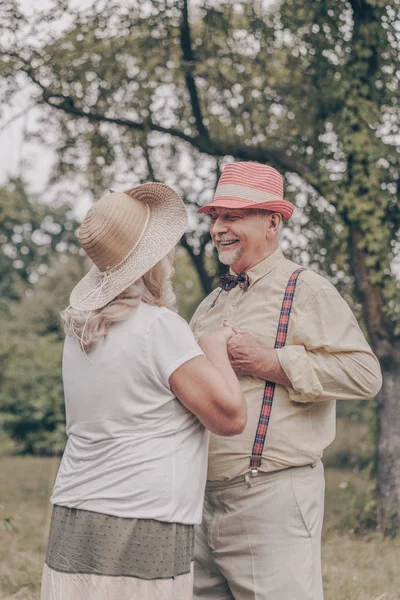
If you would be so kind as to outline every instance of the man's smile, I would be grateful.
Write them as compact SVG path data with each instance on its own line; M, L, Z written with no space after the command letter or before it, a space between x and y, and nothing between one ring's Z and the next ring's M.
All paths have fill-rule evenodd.
M234 244L240 241L237 239L232 239L234 240L229 240L219 241L215 242L220 246L229 246Z

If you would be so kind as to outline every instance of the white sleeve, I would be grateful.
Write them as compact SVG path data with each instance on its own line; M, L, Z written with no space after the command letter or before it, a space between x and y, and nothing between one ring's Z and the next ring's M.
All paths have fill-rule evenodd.
M183 364L189 360L195 357L204 355L186 321L176 313L167 309L158 315L149 329L147 342L148 360L153 372L163 385L169 389L169 379L173 372Z

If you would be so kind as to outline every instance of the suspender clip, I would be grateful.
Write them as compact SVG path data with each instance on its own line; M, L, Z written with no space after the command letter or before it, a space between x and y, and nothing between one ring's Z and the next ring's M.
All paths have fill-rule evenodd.
M248 488L252 487L252 484L251 479L252 479L258 476L258 468L254 467L251 467L249 472L245 474L245 481L247 485Z

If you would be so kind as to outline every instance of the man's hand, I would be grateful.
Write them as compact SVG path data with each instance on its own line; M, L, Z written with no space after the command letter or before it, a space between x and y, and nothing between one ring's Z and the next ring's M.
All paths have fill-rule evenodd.
M235 335L229 338L227 342L227 347L229 359L233 369L238 376L243 376L248 375L271 381L289 388L294 388L286 375L281 366L275 349L265 347L252 335L245 330L224 320L224 325L232 329Z
M243 329L234 325L229 324L225 321L223 326L228 326L233 329L235 335L229 338L227 342L228 355L232 366L237 375L242 376L247 375L260 376L256 374L264 361L265 347L252 335Z

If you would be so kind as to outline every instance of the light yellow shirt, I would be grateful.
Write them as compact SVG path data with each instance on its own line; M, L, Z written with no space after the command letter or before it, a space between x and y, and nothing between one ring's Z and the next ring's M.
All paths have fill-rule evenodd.
M279 361L294 389L276 385L272 410L260 471L270 471L312 463L321 457L325 449L335 438L335 405L337 399L365 399L373 397L379 390L382 382L379 363L365 339L350 308L331 283L311 270L305 270L299 276L293 303L285 348L277 350ZM222 325L224 319L243 328L253 335L267 348L273 349L284 292L290 276L299 266L285 258L279 249L248 271L251 286L245 291L238 286L226 293L218 288L203 300L192 318L191 325L196 337ZM261 407L265 382L252 376L244 376L239 379L247 401L248 419L245 430L239 435L230 438L211 434L208 468L208 480L225 480L247 473ZM219 293L215 306L210 307Z

